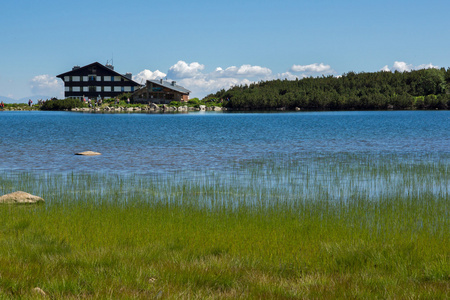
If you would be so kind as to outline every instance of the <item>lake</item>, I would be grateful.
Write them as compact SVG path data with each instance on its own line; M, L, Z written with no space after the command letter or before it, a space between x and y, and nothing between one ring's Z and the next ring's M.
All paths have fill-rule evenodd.
M0 126L3 130L0 142L0 170L26 170L58 172L86 172L99 171L119 173L159 173L177 170L225 170L235 161L263 158L272 155L288 155L305 158L312 156L342 153L398 154L404 157L410 156L419 159L425 154L448 157L450 150L450 111L379 111L373 112L312 112L290 113L200 113L178 114L110 114L60 112L0 112ZM91 157L75 156L74 153L88 150L102 152L101 156Z

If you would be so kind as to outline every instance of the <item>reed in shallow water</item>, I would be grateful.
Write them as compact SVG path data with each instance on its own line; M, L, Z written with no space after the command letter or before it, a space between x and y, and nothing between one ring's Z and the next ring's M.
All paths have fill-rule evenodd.
M208 172L193 175L180 172L162 176L87 174L2 173L0 177L0 190L2 194L16 190L23 190L43 197L47 204L38 206L0 206L0 296L4 298L33 297L32 289L37 286L53 298L151 298L315 298L447 298L450 287L450 205L448 199L449 174L447 160L412 162L393 159L384 161L376 157L341 155L307 160L275 157L236 163L227 174Z

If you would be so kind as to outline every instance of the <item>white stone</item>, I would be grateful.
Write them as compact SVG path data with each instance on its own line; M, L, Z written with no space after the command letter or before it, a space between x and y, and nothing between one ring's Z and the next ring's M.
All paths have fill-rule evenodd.
M42 203L45 202L43 198L33 195L22 191L19 191L4 195L0 197L0 203L9 204L34 204L42 202Z
M85 151L83 152L75 153L75 155L93 156L97 155L101 155L101 153L97 152L89 151Z

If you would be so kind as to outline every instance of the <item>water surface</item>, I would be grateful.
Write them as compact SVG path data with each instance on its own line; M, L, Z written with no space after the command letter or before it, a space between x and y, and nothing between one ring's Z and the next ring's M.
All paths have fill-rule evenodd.
M3 130L0 142L0 170L15 170L59 172L94 172L151 174L183 170L225 170L234 162L263 158L272 155L286 155L304 158L340 153L369 154L376 155L391 154L418 159L425 153L428 160L430 154L446 158L450 152L450 113L446 111L387 111L383 112L244 113L137 114L104 114L61 112L0 112L0 126ZM102 152L101 156L91 157L75 156L74 153L88 150Z

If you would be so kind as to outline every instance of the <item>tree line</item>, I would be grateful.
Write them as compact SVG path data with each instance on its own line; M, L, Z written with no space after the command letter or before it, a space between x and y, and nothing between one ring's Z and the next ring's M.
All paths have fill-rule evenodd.
M227 90L223 89L214 94L207 95L206 99L223 99L225 107L232 109L271 110L282 108L290 110L297 108L304 110L373 110L396 109L448 109L450 105L450 69L440 68L442 69L425 69L406 72L390 72L382 71L370 73L360 73L350 72L338 77L334 76L311 77L293 80L282 80L262 81L248 85L234 86Z

